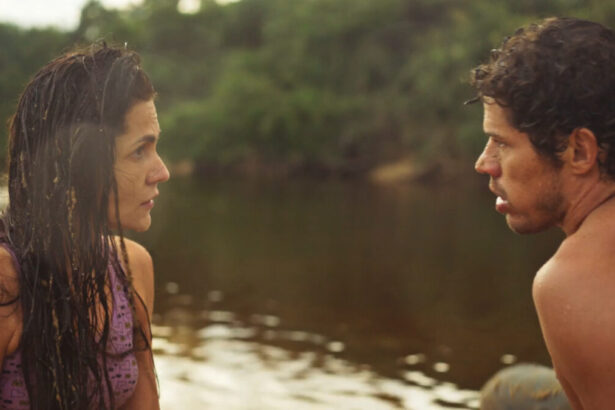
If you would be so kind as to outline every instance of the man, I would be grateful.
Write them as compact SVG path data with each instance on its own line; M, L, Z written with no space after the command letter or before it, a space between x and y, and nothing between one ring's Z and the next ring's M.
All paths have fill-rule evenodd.
M558 250L536 275L533 286L533 296L542 330L557 375L574 409L615 409L615 32L598 24L571 18L551 18L519 30L492 53L489 62L473 70L472 82L484 107L483 128L489 139L475 166L477 172L490 176L489 188L496 196L495 209L505 215L508 226L517 233L534 233L557 225L567 235Z

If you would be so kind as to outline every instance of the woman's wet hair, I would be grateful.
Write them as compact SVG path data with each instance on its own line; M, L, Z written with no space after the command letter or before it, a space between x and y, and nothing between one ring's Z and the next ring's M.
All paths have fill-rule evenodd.
M124 131L126 114L135 103L152 99L156 93L148 77L141 67L138 55L124 48L101 43L66 53L45 65L27 85L19 100L16 111L9 124L9 205L3 216L4 239L15 252L18 262L19 293L17 297L23 316L23 332L20 345L24 375L32 409L62 409L115 408L106 362L111 312L109 297L108 268L111 260L119 275L124 275L118 259L119 253L128 261L119 216L117 188L113 170L115 158L115 138ZM130 271L127 265L125 280L135 323L135 344L148 349L144 329L137 321ZM114 199L115 220L119 221L116 232L111 232L108 213L110 198ZM120 250L116 249L115 233L119 235Z
M539 23L518 29L513 36L506 38L498 49L492 50L489 62L472 70L471 83L478 91L477 99L489 103L496 103L508 109L511 125L528 135L536 150L557 164L561 162L557 155L566 148L569 134L575 129L584 127L589 129L595 134L599 147L605 154L599 157L600 172L615 179L615 32L597 23L573 18L548 18Z

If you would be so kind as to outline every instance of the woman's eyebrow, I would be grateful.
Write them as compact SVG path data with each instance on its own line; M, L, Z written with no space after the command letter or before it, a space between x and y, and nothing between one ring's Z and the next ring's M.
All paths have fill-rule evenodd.
M145 142L151 143L155 142L159 140L159 136L157 136L152 134L148 134L139 138L130 145L137 145L141 144Z

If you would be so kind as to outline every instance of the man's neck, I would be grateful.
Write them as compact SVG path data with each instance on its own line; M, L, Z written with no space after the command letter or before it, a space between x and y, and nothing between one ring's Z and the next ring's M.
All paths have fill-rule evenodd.
M601 180L589 186L585 186L584 189L578 190L573 200L569 202L569 205L563 220L560 226L566 235L569 236L575 233L583 223L588 216L606 203L615 198L615 182Z

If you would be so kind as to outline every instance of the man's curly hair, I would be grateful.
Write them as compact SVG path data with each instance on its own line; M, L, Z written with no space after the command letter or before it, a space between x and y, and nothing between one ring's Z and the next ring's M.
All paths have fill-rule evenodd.
M603 153L599 158L600 171L615 179L615 32L597 23L573 18L548 18L539 23L518 29L513 36L505 39L499 49L492 50L489 62L472 69L471 82L478 92L476 100L496 103L508 109L512 126L527 134L537 151L557 163L561 163L558 154L566 148L569 134L576 128L589 128L595 134L599 146Z

